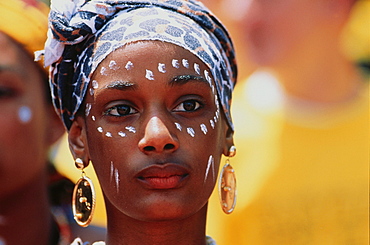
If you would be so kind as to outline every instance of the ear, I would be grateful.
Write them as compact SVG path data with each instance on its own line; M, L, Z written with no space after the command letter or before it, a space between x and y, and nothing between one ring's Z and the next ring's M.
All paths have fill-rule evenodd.
M82 159L83 163L84 163L84 167L87 167L89 163L90 159L89 154L87 141L86 126L84 119L85 118L79 117L81 116L76 116L75 120L74 120L68 133L68 137L69 147L74 159L78 158Z
M49 123L48 128L50 129L48 134L48 138L47 140L49 145L53 145L55 142L59 140L66 131L61 119L59 117L55 111L53 106L48 106L47 110L49 111L48 115L50 115L49 119Z
M229 156L230 152L230 148L234 145L234 141L233 136L234 132L229 125L225 122L225 131L224 129L225 137L225 141L223 149L223 153L225 156Z

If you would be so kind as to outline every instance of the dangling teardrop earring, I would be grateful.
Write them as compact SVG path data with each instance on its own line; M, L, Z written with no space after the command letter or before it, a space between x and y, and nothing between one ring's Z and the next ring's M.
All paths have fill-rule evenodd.
M74 218L78 225L83 227L87 227L90 223L92 219L95 207L95 191L91 179L87 177L84 171L85 165L81 158L76 158L75 164L78 169L82 171L82 175L75 185L72 198L72 207Z
M228 214L232 213L235 207L236 203L237 196L236 181L235 172L231 165L230 164L229 158L235 156L236 152L236 148L235 146L231 146L229 150L229 152L228 157L222 170L220 174L219 181L219 197L222 209L226 214Z

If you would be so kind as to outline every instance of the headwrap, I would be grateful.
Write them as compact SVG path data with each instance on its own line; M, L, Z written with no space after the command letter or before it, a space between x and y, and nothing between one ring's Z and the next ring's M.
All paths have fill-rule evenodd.
M42 49L45 43L48 24L48 9L46 5L40 2L35 1L31 4L20 0L4 0L0 2L0 32L4 33L22 45L29 54L33 57L35 51ZM40 68L44 65L40 63Z
M50 65L51 85L55 108L63 120L68 130L71 125L74 117L82 103L92 75L99 64L112 52L128 43L143 40L159 40L180 46L191 52L206 64L212 73L215 83L218 96L231 129L233 128L230 112L231 94L236 81L237 70L233 45L225 28L204 5L194 0L153 0L149 1L133 0L129 1L109 0L52 0L51 11L49 15L49 26L48 39L45 46L45 66Z

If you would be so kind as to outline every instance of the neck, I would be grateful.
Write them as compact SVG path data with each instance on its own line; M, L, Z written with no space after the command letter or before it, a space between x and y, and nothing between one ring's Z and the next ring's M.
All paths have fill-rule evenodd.
M287 59L271 68L284 88L287 94L293 97L317 103L326 104L335 104L348 101L356 97L361 86L361 76L359 72L352 62L347 59L342 53L338 45L332 42L331 45L308 48L301 51L289 59Z
M48 232L51 228L51 219L52 219L48 202L46 184L46 175L42 173L18 191L11 194L0 199L0 240L4 240L5 245L16 244L25 244L36 245L48 244L49 234Z
M160 221L156 222L154 221L150 222L137 220L129 217L121 213L118 214L110 212L109 203L107 206L108 225L107 240L106 245L123 245L127 244L134 245L153 245L157 244L166 245L171 245L175 244L180 245L206 245L205 236L206 217L207 209L207 204L202 209L192 216L178 220Z

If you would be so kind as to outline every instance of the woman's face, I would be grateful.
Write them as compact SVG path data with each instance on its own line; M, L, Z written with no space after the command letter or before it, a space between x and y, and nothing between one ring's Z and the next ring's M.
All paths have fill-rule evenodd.
M20 189L36 178L40 178L40 174L44 174L47 158L49 146L55 139L51 137L51 133L52 129L49 123L50 115L54 113L51 105L47 105L45 96L45 92L41 74L36 65L28 55L6 35L0 32L0 142L0 198L6 197L7 195Z
M136 219L151 221L186 217L200 210L207 202L216 182L221 154L227 152L228 147L226 137L228 128L221 114L215 89L209 69L194 55L182 48L171 44L154 41L148 41L130 44L113 52L99 65L92 78L84 109L85 119L79 117L76 121L86 120L82 124L82 141L86 143L84 151L92 161L108 204L126 215ZM72 136L77 122L75 121L71 130Z

